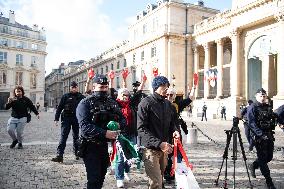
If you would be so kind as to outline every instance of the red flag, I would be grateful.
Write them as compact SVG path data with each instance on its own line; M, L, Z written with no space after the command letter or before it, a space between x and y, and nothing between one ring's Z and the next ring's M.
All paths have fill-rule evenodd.
M90 68L88 71L88 76L91 80L94 76L94 72L93 68Z
M112 70L110 70L109 74L108 72L108 76L110 79L114 79L115 75L114 71Z
M155 78L158 74L158 68L154 67L153 70L153 74Z
M193 77L194 81L194 86L196 87L198 83L198 74L196 73L195 72Z
M129 72L127 68L126 68L122 70L122 76L125 80L129 74Z

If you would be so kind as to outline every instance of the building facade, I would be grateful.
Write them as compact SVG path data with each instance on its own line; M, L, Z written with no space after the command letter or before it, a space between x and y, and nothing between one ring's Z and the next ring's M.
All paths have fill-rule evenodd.
M272 99L274 108L284 103L284 85L281 85L281 73L284 69L284 0L233 0L231 9L223 12L206 7L203 1L199 1L195 4L186 3L181 0L161 0L154 4L148 4L145 9L137 14L135 23L129 27L129 40L118 48L112 48L93 59L85 66L76 73L73 73L69 76L80 77L83 83L87 76L86 68L93 67L96 73L106 74L111 70L115 70L116 88L120 88L121 71L126 68L131 72L127 79L128 88L132 88L129 83L140 80L145 73L149 81L146 85L146 90L151 91L151 82L155 75L163 75L169 78L170 82L176 89L179 96L184 96L187 92L187 88L193 86L194 80L198 81L193 108L193 115L198 115L205 101L209 117L215 118L219 116L222 104L226 105L228 119L240 114L240 104L254 98L254 94L257 88L263 87L268 92L268 96Z
M45 69L46 45L47 47L45 32L43 28L39 30L37 25L35 25L31 28L25 25L20 24L15 21L15 16L14 11L9 11L9 18L4 18L1 13L0 20L0 109L3 109L6 102L9 96L13 96L13 90L16 85L22 85L25 91L25 95L31 99L34 104L38 102L43 108L44 100L44 79Z
M64 63L60 63L62 64L57 68L59 69L53 69L51 73L45 77L45 92L44 105L45 107L56 108L56 105L58 105L63 94L63 82L62 78L64 75L64 70L66 66L65 67Z

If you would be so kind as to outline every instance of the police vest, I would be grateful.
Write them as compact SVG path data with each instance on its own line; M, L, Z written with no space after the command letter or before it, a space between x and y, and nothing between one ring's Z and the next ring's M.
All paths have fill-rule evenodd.
M269 105L263 104L265 105L256 105L255 118L257 127L265 131L271 131L275 129L276 123L276 118L272 109Z
M107 124L111 121L119 121L119 117L121 114L120 110L117 104L113 99L109 97L105 98L95 96L91 96L93 97L90 97L89 102L91 106L90 113L91 111L92 121L93 123L104 129L106 129Z
M82 98L81 99L79 94L70 94L66 96L68 97L67 98L65 102L64 109L64 116L74 116L76 112L76 109L78 105Z

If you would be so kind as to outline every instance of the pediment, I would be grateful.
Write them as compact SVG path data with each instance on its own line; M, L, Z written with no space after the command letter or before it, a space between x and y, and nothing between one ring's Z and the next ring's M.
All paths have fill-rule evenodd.
M11 69L11 67L10 67L6 64L0 64L0 69Z

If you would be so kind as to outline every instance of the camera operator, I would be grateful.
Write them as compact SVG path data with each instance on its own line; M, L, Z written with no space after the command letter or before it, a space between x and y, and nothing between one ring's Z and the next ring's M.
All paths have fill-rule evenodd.
M275 189L272 179L270 175L270 171L267 163L271 161L273 157L274 143L274 135L273 137L275 126L275 115L273 111L271 106L266 103L267 92L262 88L257 90L255 97L256 97L256 102L249 106L247 111L248 125L250 131L250 136L253 141L256 148L257 154L257 158L249 167L252 177L256 179L255 169L260 168L261 174L265 177L267 186L270 189Z
M107 125L110 121L115 121L119 123L121 129L125 128L126 121L116 101L109 97L107 92L109 88L108 80L105 75L97 75L93 78L93 92L91 96L89 96L80 102L76 110L76 115L80 126L81 132L82 143L80 147L80 155L83 159L86 168L87 176L87 189L98 189L102 188L105 177L106 172L110 162L109 161L108 146L107 142L111 140L115 140L118 136L119 132L115 131L108 130Z

